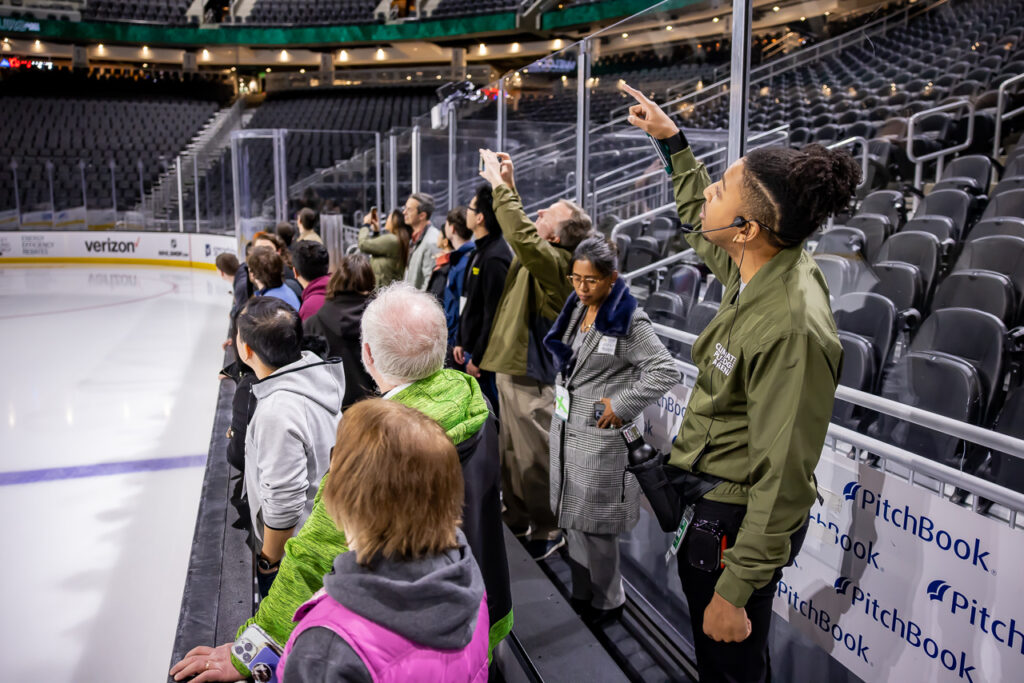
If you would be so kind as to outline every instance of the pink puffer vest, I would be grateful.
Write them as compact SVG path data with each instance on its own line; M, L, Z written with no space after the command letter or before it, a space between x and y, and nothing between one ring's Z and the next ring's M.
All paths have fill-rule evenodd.
M444 681L448 683L481 683L488 679L488 631L489 627L486 596L481 600L475 631L469 644L461 650L435 650L409 640L347 609L322 589L297 610L293 620L299 623L290 635L277 669L278 680L285 682L284 673L288 657L298 636L307 629L317 627L327 628L345 640L364 663L375 683L405 683L409 681Z

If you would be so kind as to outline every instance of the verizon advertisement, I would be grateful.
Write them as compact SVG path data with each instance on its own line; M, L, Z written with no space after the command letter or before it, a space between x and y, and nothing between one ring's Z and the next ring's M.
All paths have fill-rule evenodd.
M210 235L192 235L176 233L132 232L45 232L0 233L0 262L4 259L83 259L123 259L133 261L177 262L183 265L213 264L217 255L224 252L237 252L234 237Z

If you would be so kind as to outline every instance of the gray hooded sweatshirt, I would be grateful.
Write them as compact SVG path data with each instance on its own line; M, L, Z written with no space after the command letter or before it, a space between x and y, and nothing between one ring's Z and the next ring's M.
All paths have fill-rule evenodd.
M354 552L341 553L335 560L332 571L324 576L324 588L329 596L350 610L414 642L439 650L457 650L466 647L472 639L484 591L483 578L461 529L456 537L459 547L436 556L409 561L379 560L368 568L357 564ZM324 683L372 683L371 676L362 661L345 640L326 628L317 627L309 629L296 638L282 679L287 682Z
M314 353L305 350L300 360L279 369L266 378L253 384L252 389L257 405L246 434L245 453L245 489L248 497L254 533L261 544L265 525L278 530L301 526L310 513L318 486L329 467L330 453L335 441L345 389L344 369L340 363L326 364Z

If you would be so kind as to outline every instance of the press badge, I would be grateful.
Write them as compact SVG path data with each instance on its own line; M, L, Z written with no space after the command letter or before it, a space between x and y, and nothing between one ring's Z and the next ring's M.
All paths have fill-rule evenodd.
M597 353L604 354L614 355L616 351L616 344L618 340L616 337L608 336L602 336L597 349Z
M665 556L665 561L667 565L673 556L677 554L683 540L695 514L695 509L693 504L687 506L684 510L680 525L674 537L670 547Z
M569 392L566 387L556 384L555 387L555 399L554 416L566 422L569 418L570 402Z

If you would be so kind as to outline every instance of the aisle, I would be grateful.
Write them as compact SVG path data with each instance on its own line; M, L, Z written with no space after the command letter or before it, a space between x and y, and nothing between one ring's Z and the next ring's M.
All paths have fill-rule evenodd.
M6 557L0 574L5 596L0 635L8 651L4 680L158 681L166 675L183 587L218 388L217 374L230 304L229 287L212 272L176 268L98 267L0 268L0 357L5 361L0 396L0 518L5 520Z

